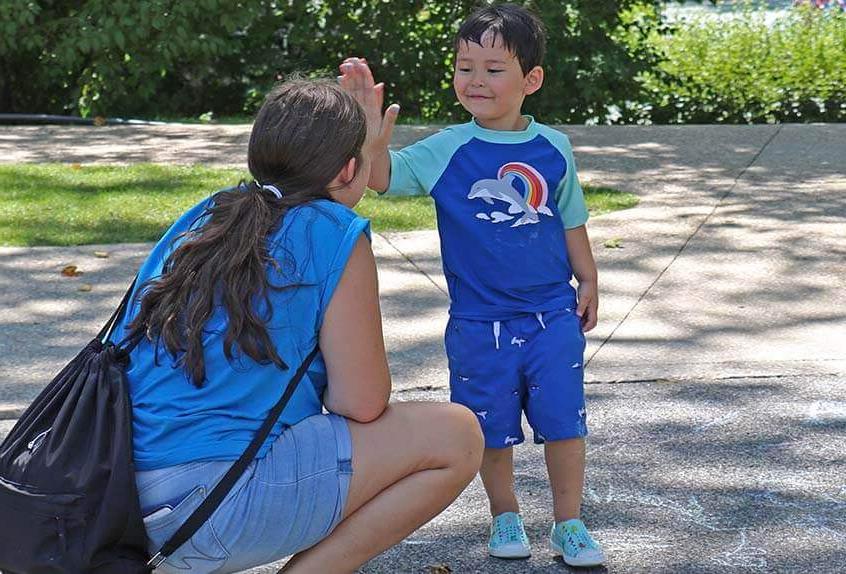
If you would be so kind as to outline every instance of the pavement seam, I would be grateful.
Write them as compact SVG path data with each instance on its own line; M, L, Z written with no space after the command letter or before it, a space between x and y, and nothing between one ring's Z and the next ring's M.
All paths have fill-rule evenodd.
M390 238L382 234L377 234L382 238L399 254L419 272L425 277L441 292L446 296L449 297L449 295L425 270L420 267L407 255L391 242Z
M683 253L692 240L712 217L724 201L736 188L738 184L750 167L752 167L763 153L782 130L783 124L779 124L774 132L736 177L729 189L722 194L709 212L699 223L687 238L668 264L661 270L619 322L598 346L584 364L586 369L593 359L611 339L658 282Z
M691 383L741 381L764 380L777 380L781 379L792 380L802 376L798 374L792 373L781 374L775 373L770 374L750 375L741 374L735 375L727 375L721 376L717 375L709 377L705 376L677 376L623 379L615 379L593 380L584 382L584 386L597 385L613 385L646 384L654 383L658 384L677 383ZM813 375L818 378L832 378L839 377L841 373L835 372L820 372Z

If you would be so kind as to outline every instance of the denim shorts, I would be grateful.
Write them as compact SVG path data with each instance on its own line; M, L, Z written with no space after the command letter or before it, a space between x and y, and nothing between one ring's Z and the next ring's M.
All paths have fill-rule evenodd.
M197 532L158 568L157 572L223 573L239 571L278 560L310 547L329 535L342 518L352 473L352 445L347 422L343 417L331 414L311 416L282 432L264 458L254 461L211 517ZM200 504L231 465L231 460L188 463L155 470L136 472L136 479L151 555L156 552Z
M585 401L583 382L583 359L585 340L575 308L570 307L537 314L527 314L505 321L477 321L451 317L447 326L445 340L450 372L451 401L468 407L476 414L484 434L486 448L506 448L522 443L525 439L521 424L523 412L533 431L535 443L585 437L587 433Z

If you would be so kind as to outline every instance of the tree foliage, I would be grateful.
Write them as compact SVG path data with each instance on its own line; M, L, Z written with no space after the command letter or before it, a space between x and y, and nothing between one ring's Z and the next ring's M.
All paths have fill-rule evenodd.
M211 111L216 116L252 114L272 84L297 71L316 76L336 75L340 60L349 55L366 56L379 80L386 82L386 100L402 104L404 120L455 121L465 117L452 92L453 37L460 22L478 4L478 0L96 0L3 0L0 4L0 111L134 117L196 117ZM526 0L543 18L549 31L544 88L527 100L526 111L549 123L613 122L768 121L784 119L844 119L830 110L845 95L846 16L834 11L808 10L792 24L771 29L753 22L746 26L704 22L692 27L671 27L661 20L659 0Z
M453 119L461 114L450 91L453 36L460 21L478 4L469 0L337 0L330 2L323 0L196 0L188 3L175 0L5 0L0 6L0 111L112 115L181 116L211 111L217 114L251 113L273 82L299 69L313 75L334 74L340 59L351 54L367 56L379 78L386 82L388 99L402 103L406 115L423 119ZM631 86L637 63L610 37L619 22L619 11L636 0L539 0L527 3L541 14L550 30L546 88L529 106L550 121L582 121L606 105L622 87Z

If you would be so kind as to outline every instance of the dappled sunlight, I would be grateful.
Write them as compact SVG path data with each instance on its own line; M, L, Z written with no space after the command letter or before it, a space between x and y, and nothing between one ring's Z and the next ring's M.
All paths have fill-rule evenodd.
M588 463L582 515L610 555L609 572L648 572L658 563L667 572L835 572L846 537L846 488L841 471L846 441L846 413L839 415L840 426L813 426L814 405L827 404L835 414L846 398L841 379L810 377L798 379L770 378L751 382L725 381L713 385L702 381L588 385ZM408 540L369 563L363 571L375 574L388 574L396 564L446 564L453 572L548 573L568 571L544 549L550 522L551 498L545 476L542 448L528 443L515 448L515 484L534 556L526 562L494 561L486 557L487 503L480 481L476 478L449 510L413 534ZM810 551L799 554L783 543L786 538ZM435 391L428 395L443 400L447 392Z
M112 163L133 163L214 164L242 167L246 167L246 151L251 125L186 125L173 124L165 126L115 126L93 127L67 126L4 126L0 134L0 163L40 162L83 163L99 164ZM47 139L51 142L49 147L39 145Z

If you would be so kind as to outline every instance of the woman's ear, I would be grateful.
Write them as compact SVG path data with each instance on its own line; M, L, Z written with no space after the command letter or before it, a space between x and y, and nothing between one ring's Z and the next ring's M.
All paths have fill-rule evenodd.
M349 184L355 179L356 175L357 162L356 158L351 158L340 170L333 180L329 183L329 195L336 201L343 204Z
M353 157L344 165L338 174L339 184L347 185L355 179L356 173L357 162L355 157Z
M525 95L530 95L539 90L543 84L544 76L544 72L542 66L536 66L526 74L524 78L525 83L524 90Z

